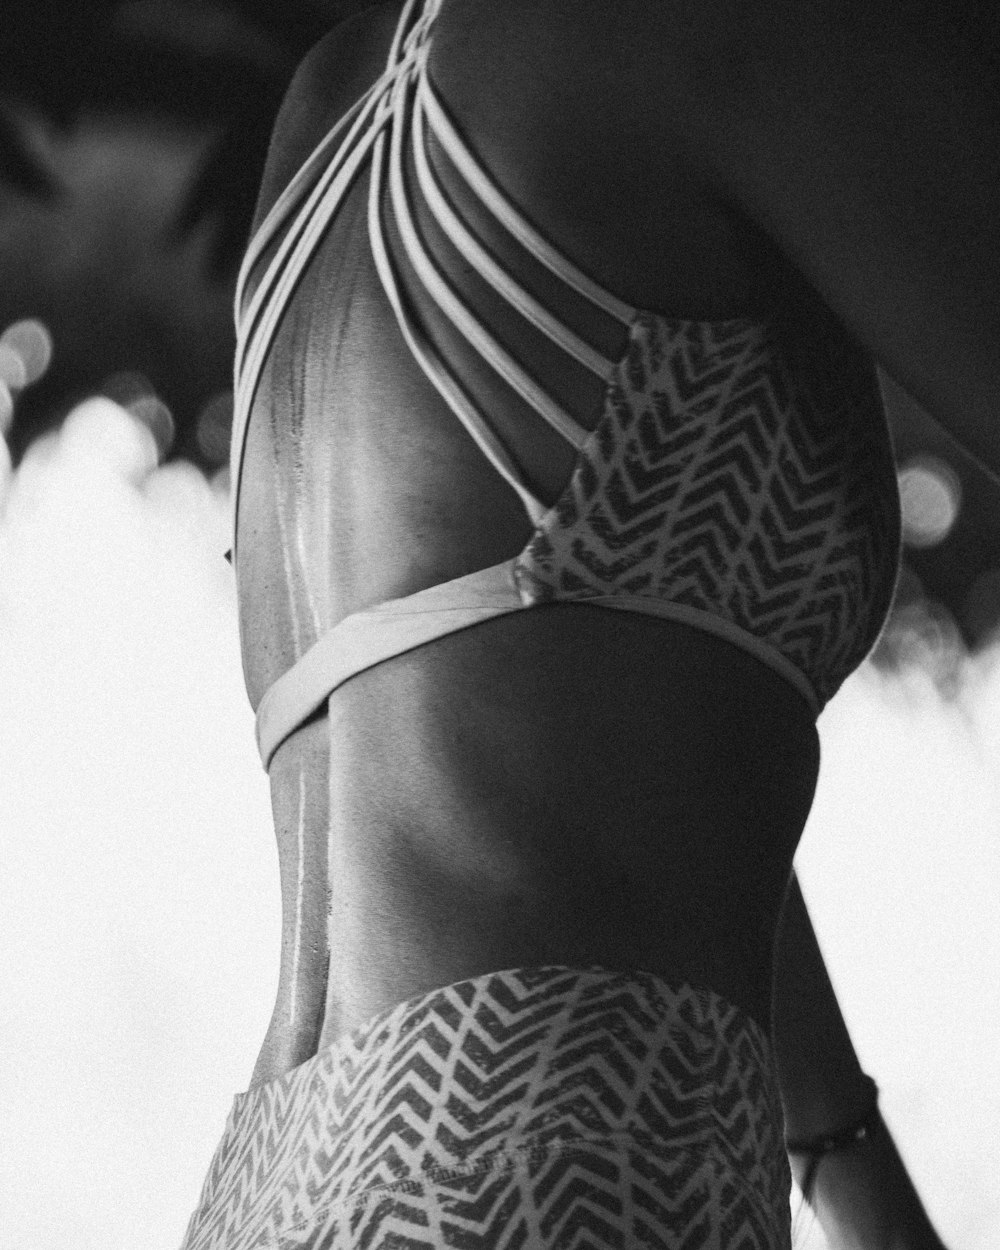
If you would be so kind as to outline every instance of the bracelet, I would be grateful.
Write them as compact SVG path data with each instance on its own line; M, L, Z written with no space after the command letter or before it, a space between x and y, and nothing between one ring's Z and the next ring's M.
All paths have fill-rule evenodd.
M878 1101L878 1086L872 1078L866 1075L862 1077L867 1089L867 1106L862 1115L850 1124L830 1132L803 1139L786 1139L786 1151L791 1154L806 1154L810 1159L801 1188L804 1198L808 1199L821 1160L829 1154L847 1149L867 1139L874 1129L879 1114Z

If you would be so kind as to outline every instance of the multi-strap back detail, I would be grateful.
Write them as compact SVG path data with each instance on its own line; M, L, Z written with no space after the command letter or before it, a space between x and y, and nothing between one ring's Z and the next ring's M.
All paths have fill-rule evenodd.
M405 339L416 360L500 474L520 496L531 519L538 521L547 510L526 485L526 477L425 333L402 296L382 214L386 190L406 256L423 288L468 342L530 407L578 450L589 434L492 335L451 285L423 243L414 219L413 195L405 174L406 148L412 151L420 196L465 260L511 305L512 315L524 317L604 382L608 384L617 365L572 331L501 267L454 211L427 156L427 131L433 133L474 194L521 246L569 287L626 327L638 311L602 288L564 258L510 203L464 143L432 86L427 70L431 31L441 0L408 0L384 75L320 144L272 209L249 247L238 278L235 410L231 462L233 486L234 548L240 472L250 412L265 361L291 294L364 162L370 159L369 238L378 272ZM299 212L245 308L244 295L250 276L265 250L296 207Z
M496 566L347 617L321 639L267 692L258 712L258 739L265 767L280 743L350 677L376 663L481 621L548 602L578 602L682 622L735 643L782 675L816 712L872 647L889 607L898 564L899 514L892 454L873 368L844 341L796 346L794 335L748 318L709 322L666 318L640 311L601 287L554 248L509 200L463 139L433 85L427 66L439 0L406 3L384 74L316 149L267 217L247 253L237 291L238 348L232 465L234 528L247 423L264 364L295 286L361 169L369 169L368 236L378 274L411 354L490 462L519 496L535 529L526 550ZM384 216L389 211L414 279L475 353L578 453L572 478L554 506L545 506L479 406L434 343L403 293ZM509 306L509 315L531 324L604 385L604 408L596 429L586 430L491 332L426 248L415 220L418 200L460 255ZM628 348L612 361L568 326L502 266L456 209L427 153L431 133L473 198L518 248L621 329ZM288 226L249 300L243 295L266 250Z

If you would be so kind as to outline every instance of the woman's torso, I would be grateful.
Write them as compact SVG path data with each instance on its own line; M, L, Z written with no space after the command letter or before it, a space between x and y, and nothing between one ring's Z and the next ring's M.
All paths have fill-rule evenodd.
M816 785L818 742L810 709L787 681L745 652L685 624L558 603L489 622L365 670L333 694L329 714L301 728L279 748L270 772L282 875L283 947L277 1005L253 1083L279 1075L373 1013L427 989L496 968L548 963L635 967L713 988L768 1024L771 943L790 864ZM497 563L523 549L532 531L523 509L416 366L403 341L374 267L366 236L366 176L351 191L291 302L264 374L249 426L240 509L239 591L245 667L252 704L318 636L352 611ZM802 370L825 357L812 347L847 337L760 231L705 193L664 122L650 125L634 83L618 93L607 78L597 15L574 14L572 32L555 5L541 32L519 23L521 5L469 3L445 6L430 65L437 85L485 163L552 241L609 290L665 315L716 321L745 316L778 319ZM264 207L338 117L383 70L400 6L384 3L332 39L311 94L264 197ZM468 375L546 504L560 496L576 457L480 372ZM563 369L558 384L570 410L592 427L601 413L601 390L577 371ZM499 19L495 83L463 64L462 44L485 46L481 22ZM573 90L530 69L542 35L574 66ZM527 330L518 346L541 374L561 366ZM441 260L488 313L488 302L441 248ZM616 332L598 317L589 329L613 351ZM412 280L406 287L420 315L434 319Z

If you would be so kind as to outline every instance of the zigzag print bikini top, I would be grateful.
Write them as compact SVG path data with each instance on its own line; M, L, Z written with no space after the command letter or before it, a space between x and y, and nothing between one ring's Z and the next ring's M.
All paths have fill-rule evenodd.
M426 72L431 30L442 0L408 0L383 74L315 150L263 222L244 259L237 288L236 394L231 466L234 530L247 423L264 362L294 287L361 167L370 163L368 231L375 264L409 350L485 455L520 497L535 528L525 550L500 564L352 614L323 636L266 692L257 713L257 741L266 769L277 747L345 681L369 666L481 621L553 601L582 603L682 622L738 645L789 681L816 714L872 647L888 611L898 567L900 524L894 463L873 367L842 343L822 344L822 368L812 356L806 384L770 325L745 318L708 322L667 318L633 308L596 284L551 246L512 204L460 137ZM402 297L383 219L386 188L399 235L417 280L476 352L578 452L571 480L554 506L545 507ZM499 342L456 291L427 251L413 219L417 195L462 256L509 306L509 316L525 318L605 383L604 413L592 433L582 428ZM624 358L610 361L566 326L498 264L445 194L426 151L428 127L471 192L514 242L571 289L628 329ZM249 273L295 209L294 218L249 303L244 299ZM416 185L407 178L403 145L412 151Z

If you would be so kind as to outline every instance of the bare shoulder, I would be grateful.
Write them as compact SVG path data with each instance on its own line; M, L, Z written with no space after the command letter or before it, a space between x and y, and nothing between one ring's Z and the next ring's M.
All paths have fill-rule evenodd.
M649 8L619 0L443 0L429 61L432 79L475 150L507 192L567 255L604 285L632 304L677 316L724 318L749 312L767 302L766 288L787 283L775 277L782 260L753 224L731 212L688 160L663 83L676 83L676 39L669 37L660 10L672 8L669 0ZM655 18L661 54L640 59L650 32L639 29L638 19Z
M633 187L662 187L665 206L679 169L709 204L725 205L763 231L842 323L927 410L994 470L1000 470L1000 283L1000 8L986 0L694 0L447 0L442 16L455 32L441 70L485 137L503 127L497 158L521 144L506 164L542 188L557 169L591 193L617 178Z
M274 128L256 210L255 227L326 133L369 87L383 68L402 7L402 0L374 0L344 18L313 47L300 64L288 88Z

